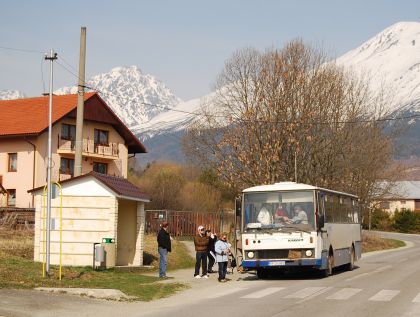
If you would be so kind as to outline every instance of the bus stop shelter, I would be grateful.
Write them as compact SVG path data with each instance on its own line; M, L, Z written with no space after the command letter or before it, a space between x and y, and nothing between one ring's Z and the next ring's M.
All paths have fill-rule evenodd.
M50 243L50 264L59 264L61 251L62 265L73 266L81 266L92 265L95 243L101 243L104 239L115 242L115 266L143 266L143 258L145 222L145 203L150 202L149 197L136 186L126 179L94 172L89 173L60 182L61 191L51 202ZM30 191L35 197L35 221L34 260L41 262L45 260L46 222L46 200L44 188L36 188Z

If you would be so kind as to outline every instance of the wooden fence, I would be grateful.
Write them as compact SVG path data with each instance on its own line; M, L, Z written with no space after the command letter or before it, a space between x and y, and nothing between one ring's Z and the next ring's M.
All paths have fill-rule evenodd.
M31 208L0 208L0 229L15 230L33 230L35 221L35 209Z
M197 229L200 225L217 233L224 232L230 232L234 225L234 210L225 210L218 212L196 212L184 211L162 210L146 210L146 233L151 234L157 233L159 231L161 223L165 221L170 222L169 231L173 236L193 236L197 234Z

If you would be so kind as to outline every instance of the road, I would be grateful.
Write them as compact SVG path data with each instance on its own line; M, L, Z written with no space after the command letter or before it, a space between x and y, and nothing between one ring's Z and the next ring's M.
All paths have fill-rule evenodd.
M66 296L54 295L40 295L33 291L14 291L0 290L0 316L155 316L248 316L265 316L269 317L286 316L359 316L379 316L384 317L391 316L420 317L420 235L407 235L386 233L384 235L409 242L408 246L397 250L364 255L361 261L357 262L357 267L353 272L338 270L334 275L327 278L321 278L311 275L294 274L267 280L258 280L253 274L233 275L232 281L222 284L217 282L213 274L209 280L191 280L192 285L190 289L169 298L149 303L118 303ZM15 301L20 297L21 303L20 307Z

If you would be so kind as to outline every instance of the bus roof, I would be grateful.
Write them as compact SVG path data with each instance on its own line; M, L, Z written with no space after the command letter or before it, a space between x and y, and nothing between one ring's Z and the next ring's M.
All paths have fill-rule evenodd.
M261 185L248 188L243 190L243 193L257 192L278 191L284 191L305 190L320 190L353 197L358 198L357 196L350 194L342 192L327 189L315 186L304 184L293 182L281 182L277 183L268 185Z

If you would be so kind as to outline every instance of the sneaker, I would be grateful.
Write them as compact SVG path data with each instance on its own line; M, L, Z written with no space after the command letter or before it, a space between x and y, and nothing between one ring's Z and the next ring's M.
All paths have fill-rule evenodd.
M194 278L199 279L202 277L199 275L195 275Z
M226 279L220 279L219 282L224 283L226 282Z
M207 275L203 275L202 278L208 279L210 277Z

